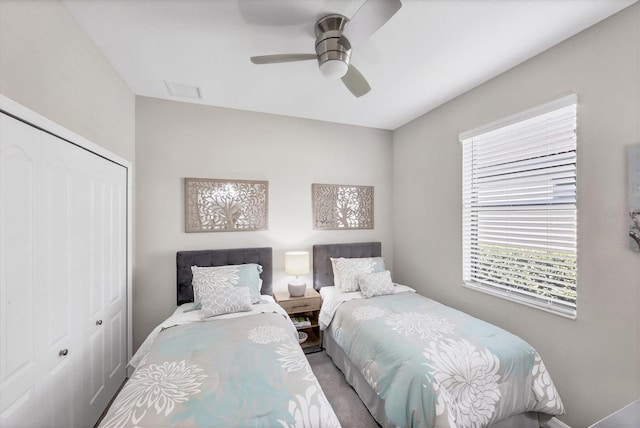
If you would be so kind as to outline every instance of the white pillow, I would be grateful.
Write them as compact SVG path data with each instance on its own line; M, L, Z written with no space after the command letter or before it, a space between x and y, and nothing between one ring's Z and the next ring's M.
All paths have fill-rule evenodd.
M395 294L396 289L391 279L390 271L383 271L359 276L357 280L363 295L368 298L382 295Z
M339 291L344 292L359 291L357 277L366 274L376 272L380 272L385 270L384 260L380 257L372 257L368 258L331 258L332 265L334 276L334 285Z
M239 265L211 266L207 267L190 266L193 276L192 281L194 296L194 308L198 307L202 296L207 290L212 289L239 287L244 287L249 288L253 304L261 300L260 294L261 282L260 274L263 270L261 265L255 264L243 264Z
M252 310L252 301L250 291L248 287L239 287L237 288L228 288L208 289L201 297L201 318L203 319L215 316L229 313L244 312Z

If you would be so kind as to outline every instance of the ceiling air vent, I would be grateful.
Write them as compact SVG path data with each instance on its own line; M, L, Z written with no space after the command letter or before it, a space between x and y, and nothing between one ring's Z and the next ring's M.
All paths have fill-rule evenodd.
M202 95L200 87L181 83L166 81L165 79L165 84L170 95L178 97L202 99Z

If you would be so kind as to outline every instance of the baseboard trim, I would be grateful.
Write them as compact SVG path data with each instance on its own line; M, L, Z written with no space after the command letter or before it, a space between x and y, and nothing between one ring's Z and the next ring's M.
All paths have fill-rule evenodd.
M571 427L558 419L554 417L549 420L545 426L547 428L571 428Z

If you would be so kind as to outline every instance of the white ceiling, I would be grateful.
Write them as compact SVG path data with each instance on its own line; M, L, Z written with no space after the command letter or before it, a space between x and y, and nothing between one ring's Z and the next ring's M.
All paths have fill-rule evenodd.
M65 4L136 95L146 96L392 130L522 62L630 5L637 0L402 0L403 6L380 30L353 50L352 62L369 81L373 91L357 99L337 80L329 80L321 75L315 61L262 65L254 65L249 60L250 56L280 53L314 53L313 23L328 13L339 13L351 18L364 0L64 0ZM170 96L164 80L200 87L202 100Z

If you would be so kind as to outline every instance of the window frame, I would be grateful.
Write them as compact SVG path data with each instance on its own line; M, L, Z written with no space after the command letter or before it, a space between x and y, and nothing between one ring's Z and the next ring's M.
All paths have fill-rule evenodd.
M577 127L578 113L578 98L576 94L571 94L564 97L460 134L458 139L462 145L462 241L462 272L463 278L462 285L467 288L482 292L570 319L577 319L578 259L578 194L576 186L572 204L575 216L572 230L575 234L575 246L572 250L575 258L574 272L575 278L575 299L572 308L570 305L553 303L548 299L544 299L540 294L532 297L512 284L491 284L486 284L473 280L478 278L477 269L478 261L471 262L472 254L475 250L475 258L479 253L480 245L473 245L469 242L474 233L477 238L480 223L476 220L472 222L470 214L479 212L479 205L470 205L471 196L476 189L468 180L473 180L469 168L474 168L473 159L469 160L468 147L473 144L472 140L494 131L498 131L513 125L542 116L566 107L575 106L575 144L573 161L576 167L575 176L575 183L577 187L577 147L578 131ZM517 263L525 265L522 270L528 269L527 273L531 273L531 266L519 259ZM506 279L502 275L502 281L506 283ZM528 263L533 259L525 259ZM495 270L495 265L490 267Z

